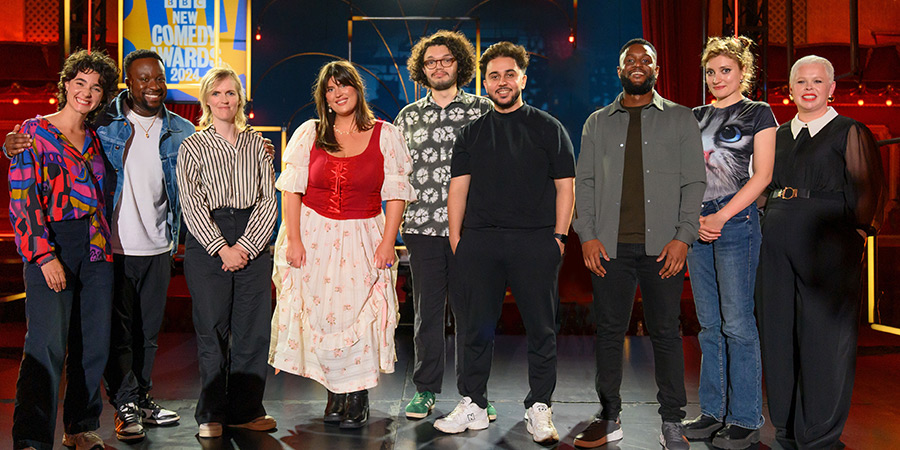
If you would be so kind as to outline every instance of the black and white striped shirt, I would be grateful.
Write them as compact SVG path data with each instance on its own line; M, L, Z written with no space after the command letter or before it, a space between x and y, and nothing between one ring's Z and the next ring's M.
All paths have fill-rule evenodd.
M272 235L276 216L276 207L273 160L265 150L264 139L256 134L250 127L239 133L235 145L230 143L211 126L183 140L179 150L177 168L177 179L185 223L192 234L212 257L227 243L212 218L212 211L222 208L253 209L244 234L235 242L249 252L251 259L267 248Z

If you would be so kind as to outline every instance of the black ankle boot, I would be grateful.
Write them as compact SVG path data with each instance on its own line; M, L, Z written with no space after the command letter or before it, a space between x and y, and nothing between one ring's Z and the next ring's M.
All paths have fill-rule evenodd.
M347 394L346 409L344 413L343 419L340 424L340 428L359 428L364 426L368 420L369 405L368 404L368 394L367 390L363 390Z
M338 394L328 391L328 400L324 414L324 423L332 423L336 424L342 422L346 409L346 402L348 394L344 393L342 394Z

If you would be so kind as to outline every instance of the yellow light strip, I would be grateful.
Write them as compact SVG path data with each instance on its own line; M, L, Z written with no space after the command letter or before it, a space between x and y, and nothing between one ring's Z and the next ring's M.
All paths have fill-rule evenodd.
M214 67L219 67L220 49L220 1L214 0L214 25L215 41L214 50Z
M118 8L117 12L118 22L118 47L117 51L118 55L118 65L121 69L124 57L123 52L124 52L123 48L124 36L123 38L124 26L123 24L124 20L123 4L124 0L118 0ZM119 83L119 88L123 90L126 86L123 83ZM125 76L124 72L120 75L122 75L122 80L124 80Z
M876 238L870 235L867 239L866 251L867 277L867 287L868 321L872 330L898 335L900 335L900 328L893 327L875 323L876 281Z
M19 294L15 294L7 296L0 298L0 303L10 302L16 300L23 299L27 296L24 292Z
M254 39L252 34L251 19L252 4L251 0L246 0L246 31L245 35L246 55L246 61L245 74L246 84L245 88L248 95L247 102L252 101L251 76L251 44Z
M67 58L71 53L71 0L63 0L63 6L64 38L64 53Z

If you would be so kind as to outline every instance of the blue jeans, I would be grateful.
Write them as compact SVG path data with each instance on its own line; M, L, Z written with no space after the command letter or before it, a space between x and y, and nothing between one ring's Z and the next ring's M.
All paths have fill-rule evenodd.
M687 259L697 315L701 328L698 338L702 353L699 393L701 412L726 423L757 430L763 423L762 409L760 341L754 314L754 288L761 238L758 209L754 203L738 213L723 225L720 237L711 243L697 241ZM715 213L731 200L731 195L702 203L701 217Z

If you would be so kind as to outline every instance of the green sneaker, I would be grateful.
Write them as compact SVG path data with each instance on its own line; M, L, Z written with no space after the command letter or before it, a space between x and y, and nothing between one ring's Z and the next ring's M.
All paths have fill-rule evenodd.
M490 403L488 403L486 410L488 417L489 421L495 421L497 418L497 412L493 405Z
M435 406L435 397L434 393L427 391L421 393L417 392L413 398L408 404L405 409L406 418L419 419L426 417Z

